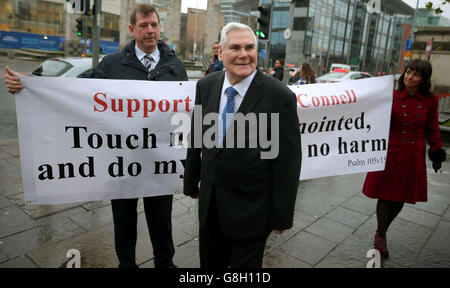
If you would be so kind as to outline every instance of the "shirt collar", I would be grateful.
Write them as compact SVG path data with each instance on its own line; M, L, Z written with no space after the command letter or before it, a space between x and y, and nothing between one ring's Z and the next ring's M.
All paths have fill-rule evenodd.
M229 81L225 71L225 77L223 85L223 91L227 88L231 86L238 92L241 97L244 97L252 82L256 74L257 70L255 69L252 74L251 74L245 78L235 85L233 87Z
M156 60L158 60L160 56L160 52L157 46L156 48L152 53L148 54L143 51L135 44L135 53L138 59L142 61L143 59L146 55L150 55L154 60L155 62L159 62Z

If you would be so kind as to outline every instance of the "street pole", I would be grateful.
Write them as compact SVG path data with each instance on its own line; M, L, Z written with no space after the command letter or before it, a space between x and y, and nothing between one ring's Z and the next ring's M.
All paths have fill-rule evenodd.
M95 0L94 3L94 22L93 26L92 45L93 50L92 61L92 67L94 67L99 63L100 41L100 33L101 11L101 0Z
M64 53L64 57L66 58L70 56L69 51L68 44L71 39L72 41L71 30L71 15L68 10L67 7L68 4L67 3L64 7L66 19L65 20L65 40L66 38Z
M385 6L385 10L381 19L381 28L378 30L381 32L377 33L377 38L379 39L376 39L378 43L377 45L375 41L374 43L375 47L377 47L381 48L380 45L381 45L381 41L383 33L385 18L386 12L386 8ZM383 72L382 69L379 69L379 65L380 53L378 53L376 62L375 69L379 71L379 72ZM378 14L379 16L380 18L380 14Z
M195 18L194 33L193 50L193 57L195 61L196 54L196 50L197 42L196 44L197 38L197 22L198 12L196 9L195 14Z
M347 65L351 65L349 64L352 48L352 42L354 25L356 17L357 3L357 1L354 1L353 10L351 27L350 30L349 45L346 62Z
M83 23L83 28L82 26L83 33L82 40L84 41L83 50L83 55L87 55L87 23L88 25L86 17L82 16L84 18Z
M332 38L333 33L332 33L334 26L334 17L335 13L336 1L332 1L334 2L329 4L332 5L332 14L330 27L330 31L328 36L329 42L328 40L327 55L325 69L326 73L328 71L328 67L330 58L331 50L330 52L331 46L331 44L333 40L333 36ZM345 43L343 43L343 49L345 48ZM343 52L344 51L342 49L341 56ZM334 40L336 44L336 39L334 39ZM345 40L345 37L344 38Z
M271 36L272 28L272 20L275 8L274 1L275 0L271 0L271 4L270 2L271 7L270 12L271 14L269 20L270 18L269 25L269 34L267 40L265 41L266 55L265 67L267 72L271 72L269 71L270 63L270 53L271 47L270 43L272 38Z
M388 66L387 70L389 74L394 74L391 68L391 61L393 50L395 35L395 31L397 20L397 14L395 14L394 17L391 34L391 38L389 51L388 56L387 64Z
M410 37L409 37L412 41L414 38L414 32L416 24L415 21L416 23L416 17L418 9L419 4L419 0L417 0L416 7L414 13L412 24L412 26L410 32Z

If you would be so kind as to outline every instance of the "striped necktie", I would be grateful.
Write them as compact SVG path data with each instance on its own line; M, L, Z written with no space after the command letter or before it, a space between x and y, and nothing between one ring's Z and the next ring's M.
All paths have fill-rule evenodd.
M144 58L144 65L149 72L152 70L152 61L154 61L152 57L149 55L145 55Z

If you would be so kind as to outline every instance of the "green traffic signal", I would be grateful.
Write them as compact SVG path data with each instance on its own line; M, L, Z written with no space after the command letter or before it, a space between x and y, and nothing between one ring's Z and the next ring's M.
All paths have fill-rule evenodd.
M83 18L81 17L77 17L76 22L76 24L77 32L76 32L79 37L82 37L83 35Z
M266 35L264 34L265 33L259 30L256 30L255 33L258 37L260 39L266 39Z
M263 5L258 7L260 14L259 18L257 20L259 27L258 31L261 33L258 35L260 39L266 39L269 37L271 20L270 22L271 14L271 10L272 8L270 4L268 5Z

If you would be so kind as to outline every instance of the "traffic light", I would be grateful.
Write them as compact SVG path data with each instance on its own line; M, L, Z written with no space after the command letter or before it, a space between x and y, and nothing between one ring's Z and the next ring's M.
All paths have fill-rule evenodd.
M76 20L76 26L77 32L76 32L79 37L82 37L83 35L83 18L81 17L77 17Z
M256 20L259 24L259 29L255 32L260 39L269 39L270 27L271 9L271 5L263 5L258 7L259 13L260 11L260 17Z

